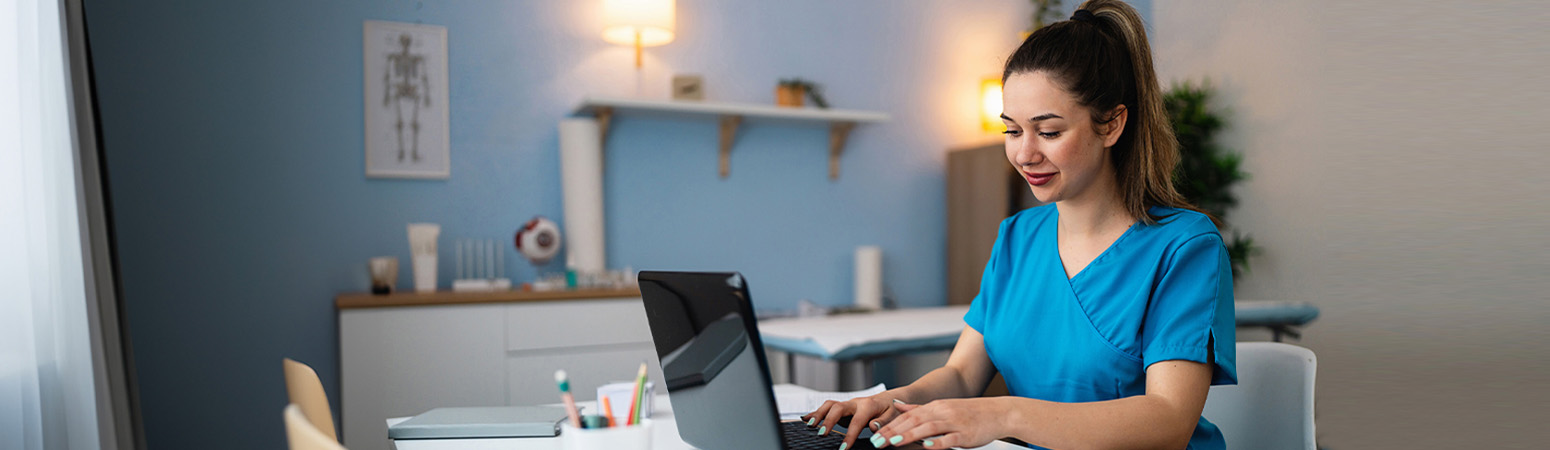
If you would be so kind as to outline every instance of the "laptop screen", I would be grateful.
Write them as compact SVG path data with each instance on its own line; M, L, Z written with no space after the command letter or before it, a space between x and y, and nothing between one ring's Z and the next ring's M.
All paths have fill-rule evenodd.
M738 273L643 272L639 273L639 283L649 324L660 361L680 436L685 442L702 449L763 449L778 450L783 448L768 367L745 282Z

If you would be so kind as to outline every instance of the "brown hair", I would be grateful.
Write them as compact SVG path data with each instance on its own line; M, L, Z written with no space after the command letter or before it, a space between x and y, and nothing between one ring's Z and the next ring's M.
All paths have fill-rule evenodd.
M1162 94L1153 66L1150 48L1142 19L1134 8L1118 0L1087 0L1072 19L1052 24L1033 32L1007 60L1002 81L1016 73L1043 72L1066 91L1074 95L1080 105L1089 108L1095 124L1106 124L1116 119L1114 109L1124 104L1129 116L1120 138L1110 150L1118 190L1124 207L1129 214L1150 225L1163 217L1154 217L1147 211L1152 205L1197 210L1174 187L1172 177L1180 159L1177 143L1162 98Z

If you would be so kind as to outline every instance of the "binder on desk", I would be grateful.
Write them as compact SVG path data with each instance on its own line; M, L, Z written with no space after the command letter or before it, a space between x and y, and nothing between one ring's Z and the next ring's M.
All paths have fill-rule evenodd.
M547 437L558 436L558 424L567 418L567 413L563 408L555 406L517 406L513 407L462 407L436 408L389 427L389 438L396 440L474 438Z

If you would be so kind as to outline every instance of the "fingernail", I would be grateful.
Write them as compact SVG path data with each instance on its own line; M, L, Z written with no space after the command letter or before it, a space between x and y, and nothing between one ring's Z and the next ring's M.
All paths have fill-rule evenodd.
M923 445L927 447L931 447L934 445L932 440L928 439L923 441ZM843 448L840 450L844 450Z
M872 420L871 425L873 431L877 431L881 426L879 422L877 421L873 421Z
M893 402L899 404L903 405L907 404L905 402L901 400L896 398L897 399L893 399Z
M876 434L870 438L870 442L872 443L874 447L881 448L886 441L884 435Z
M825 426L820 426L819 430L817 431L817 435L825 435L827 432L827 427Z
M839 448L838 450L845 450L847 449L849 444L847 443L842 443Z
M807 426L811 427L815 425L816 423L816 417L811 417L807 422Z
M896 435L888 440L889 444L892 445L896 445L903 441L903 439L902 435Z

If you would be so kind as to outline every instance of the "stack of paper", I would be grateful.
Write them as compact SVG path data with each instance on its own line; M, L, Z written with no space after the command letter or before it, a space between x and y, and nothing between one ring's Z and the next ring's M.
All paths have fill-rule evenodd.
M884 384L880 383L872 387L861 391L843 392L820 392L799 386L787 384L777 385L774 389L777 406L782 420L795 419L802 415L812 412L822 405L827 400L843 401L858 397L874 395L887 390Z

